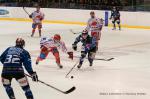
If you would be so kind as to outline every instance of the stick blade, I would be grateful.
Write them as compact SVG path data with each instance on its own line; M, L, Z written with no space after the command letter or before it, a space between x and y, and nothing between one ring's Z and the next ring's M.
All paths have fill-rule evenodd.
M106 61L114 60L113 59L115 58L111 58Z
M102 59L104 58L100 59L94 59L97 60L109 61L113 60L114 58Z
M76 88L74 85L72 88L71 88L65 92L63 93L68 94L74 91Z

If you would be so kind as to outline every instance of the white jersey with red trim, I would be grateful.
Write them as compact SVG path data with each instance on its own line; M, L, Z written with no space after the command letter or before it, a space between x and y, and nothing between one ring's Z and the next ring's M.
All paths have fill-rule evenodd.
M44 18L44 14L40 11L39 12L35 11L32 13L32 17L33 23L41 23Z
M45 46L49 51L53 49L53 48L57 48L56 47L60 49L64 52L66 53L67 51L67 49L64 42L60 41L60 42L53 41L55 40L53 38L43 37L42 39L41 37L40 46Z
M93 18L90 18L88 21L87 25L86 30L93 32L97 32L101 31L103 24L103 20L99 18L95 18L97 17Z

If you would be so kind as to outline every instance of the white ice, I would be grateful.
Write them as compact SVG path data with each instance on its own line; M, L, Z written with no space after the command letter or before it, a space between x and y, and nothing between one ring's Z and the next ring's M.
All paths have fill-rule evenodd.
M41 80L65 91L73 86L76 86L76 90L68 95L65 95L54 90L40 83L34 83L29 77L29 82L34 95L35 99L150 99L150 38L150 30L134 29L130 29L124 28L120 31L118 30L112 31L111 28L105 27L103 28L102 35L99 46L99 50L97 54L96 58L109 58L114 57L115 59L111 61L107 61L95 60L93 66L94 67L89 67L89 63L86 59L85 62L79 71L76 67L66 79L65 76L72 67L78 60L76 57L73 61L69 59L68 60L68 56L60 51L61 59L62 64L64 65L64 69L60 69L55 65L55 60L52 54L49 54L48 58L40 63L39 65L35 65L35 61L39 53L39 42L40 38L38 37L38 33L35 34L35 37L31 38L31 22L18 22L0 21L0 52L2 52L9 46L14 45L17 37L21 37L25 39L26 43L26 48L31 54L33 67L35 71L37 71L40 80ZM51 24L43 24L43 31L42 35L51 37L56 33L61 34L62 38L66 44L68 50L72 50L71 46L75 38L79 34L73 34L68 30L72 29L77 32L80 32L86 26L73 25ZM19 85L14 79L12 83L16 97L16 99L26 99L24 94ZM0 81L0 99L8 99L7 95ZM74 55L80 55L80 52L74 52ZM2 69L2 63L0 69L0 74ZM75 76L72 80L70 76ZM80 43L78 49L80 51Z

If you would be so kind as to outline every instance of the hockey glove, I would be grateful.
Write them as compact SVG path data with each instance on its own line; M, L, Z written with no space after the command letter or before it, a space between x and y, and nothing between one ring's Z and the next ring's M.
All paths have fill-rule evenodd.
M40 21L44 20L42 19L44 18L40 18Z
M72 44L73 51L74 49L76 52L77 48L77 45L76 44Z
M38 77L36 72L34 72L31 74L32 80L33 81L38 82Z
M32 15L29 15L29 18L32 18Z
M69 56L69 58L73 60L73 52L67 52L67 53Z

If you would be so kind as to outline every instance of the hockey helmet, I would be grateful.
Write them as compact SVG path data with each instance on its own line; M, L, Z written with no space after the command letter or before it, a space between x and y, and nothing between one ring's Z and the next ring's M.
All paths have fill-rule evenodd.
M61 40L61 36L59 34L55 34L54 36L54 40L60 41Z
M94 10L93 12L92 10L90 13L91 16L91 14L95 14Z
M86 39L88 35L88 31L87 30L83 30L82 33L82 38Z
M25 43L24 39L20 38L17 38L16 41L16 46L22 48L25 46Z

